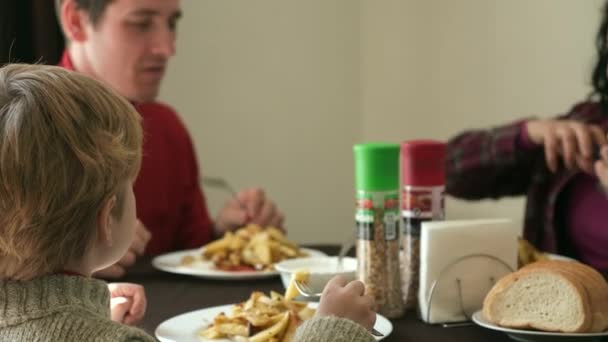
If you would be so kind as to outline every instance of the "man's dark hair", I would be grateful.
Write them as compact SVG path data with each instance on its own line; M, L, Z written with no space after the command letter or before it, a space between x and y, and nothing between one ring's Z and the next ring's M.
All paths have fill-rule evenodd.
M106 8L113 0L74 0L78 8L88 13L91 22L95 27L103 15ZM61 5L64 0L55 0L57 16L60 17L60 11Z
M597 54L597 61L593 71L592 77L593 95L598 96L604 113L608 113L608 32L608 0L602 9L602 17L601 24L597 33L595 42Z

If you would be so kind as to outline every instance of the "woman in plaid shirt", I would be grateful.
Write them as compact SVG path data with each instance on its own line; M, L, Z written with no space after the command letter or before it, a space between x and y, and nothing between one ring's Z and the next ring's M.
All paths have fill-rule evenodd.
M587 101L576 105L566 114L552 119L519 121L511 124L486 130L467 131L451 139L448 144L447 173L447 192L453 196L465 199L499 198L505 196L527 195L524 225L524 237L538 247L546 251L572 256L600 270L608 270L608 151L608 142L606 135L608 127L608 1L604 7L602 21L596 40L598 59L592 75L593 93Z

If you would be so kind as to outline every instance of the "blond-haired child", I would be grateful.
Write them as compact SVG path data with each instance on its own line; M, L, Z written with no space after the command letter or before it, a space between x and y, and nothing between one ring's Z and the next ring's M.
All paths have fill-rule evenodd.
M114 284L114 293L128 298L110 310L111 294L106 283L90 277L94 272L113 264L124 255L132 241L136 225L135 202L132 187L141 163L142 129L139 116L129 103L98 82L85 76L56 67L35 65L7 65L0 69L0 341L28 342L33 341L155 341L152 337L140 330L113 321L130 323L139 318L145 309L144 289L134 284ZM317 316L298 329L298 341L375 341L368 331L375 319L370 298L365 296L363 284L359 282L346 283L343 278L336 278L326 287Z
M55 66L9 65L0 69L0 304L0 341L155 341L141 330L114 322L110 318L110 292L106 283L89 277L93 272L113 264L123 256L132 241L135 224L135 203L132 186L141 162L142 129L139 116L129 103L98 82ZM129 322L128 312L131 306L145 307L145 299L139 298L136 303L129 300L116 307L122 311L114 316L116 320ZM128 293L141 293L136 285L124 285Z

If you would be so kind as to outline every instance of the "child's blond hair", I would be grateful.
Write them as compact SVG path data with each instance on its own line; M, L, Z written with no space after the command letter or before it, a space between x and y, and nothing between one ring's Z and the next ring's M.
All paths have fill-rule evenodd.
M124 184L137 175L141 161L142 131L140 117L131 104L100 83L83 75L52 66L12 64L0 69L0 278L23 279L59 271L69 262L82 257L87 248L96 236L97 219L102 203L116 194L118 201L113 215L120 218Z

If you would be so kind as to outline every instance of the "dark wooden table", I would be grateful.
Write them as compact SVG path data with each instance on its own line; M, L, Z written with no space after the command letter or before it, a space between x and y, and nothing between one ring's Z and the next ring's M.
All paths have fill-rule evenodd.
M284 291L279 277L262 280L238 281L218 281L161 272L153 268L150 263L150 259L141 259L130 272L128 276L120 280L141 284L145 286L148 302L148 307L146 315L140 327L152 335L156 327L165 320L183 313L208 307L234 303L246 300L252 290L259 290L265 292L272 290L280 292ZM428 325L420 321L413 312L403 318L392 321L394 328L393 333L384 340L388 342L397 341L403 342L410 341L448 341L455 342L462 341L473 342L477 341L482 342L491 341L496 342L511 341L505 334L492 331L476 326L471 326L456 328L443 328L439 326ZM330 254L337 253L337 246L313 246Z

